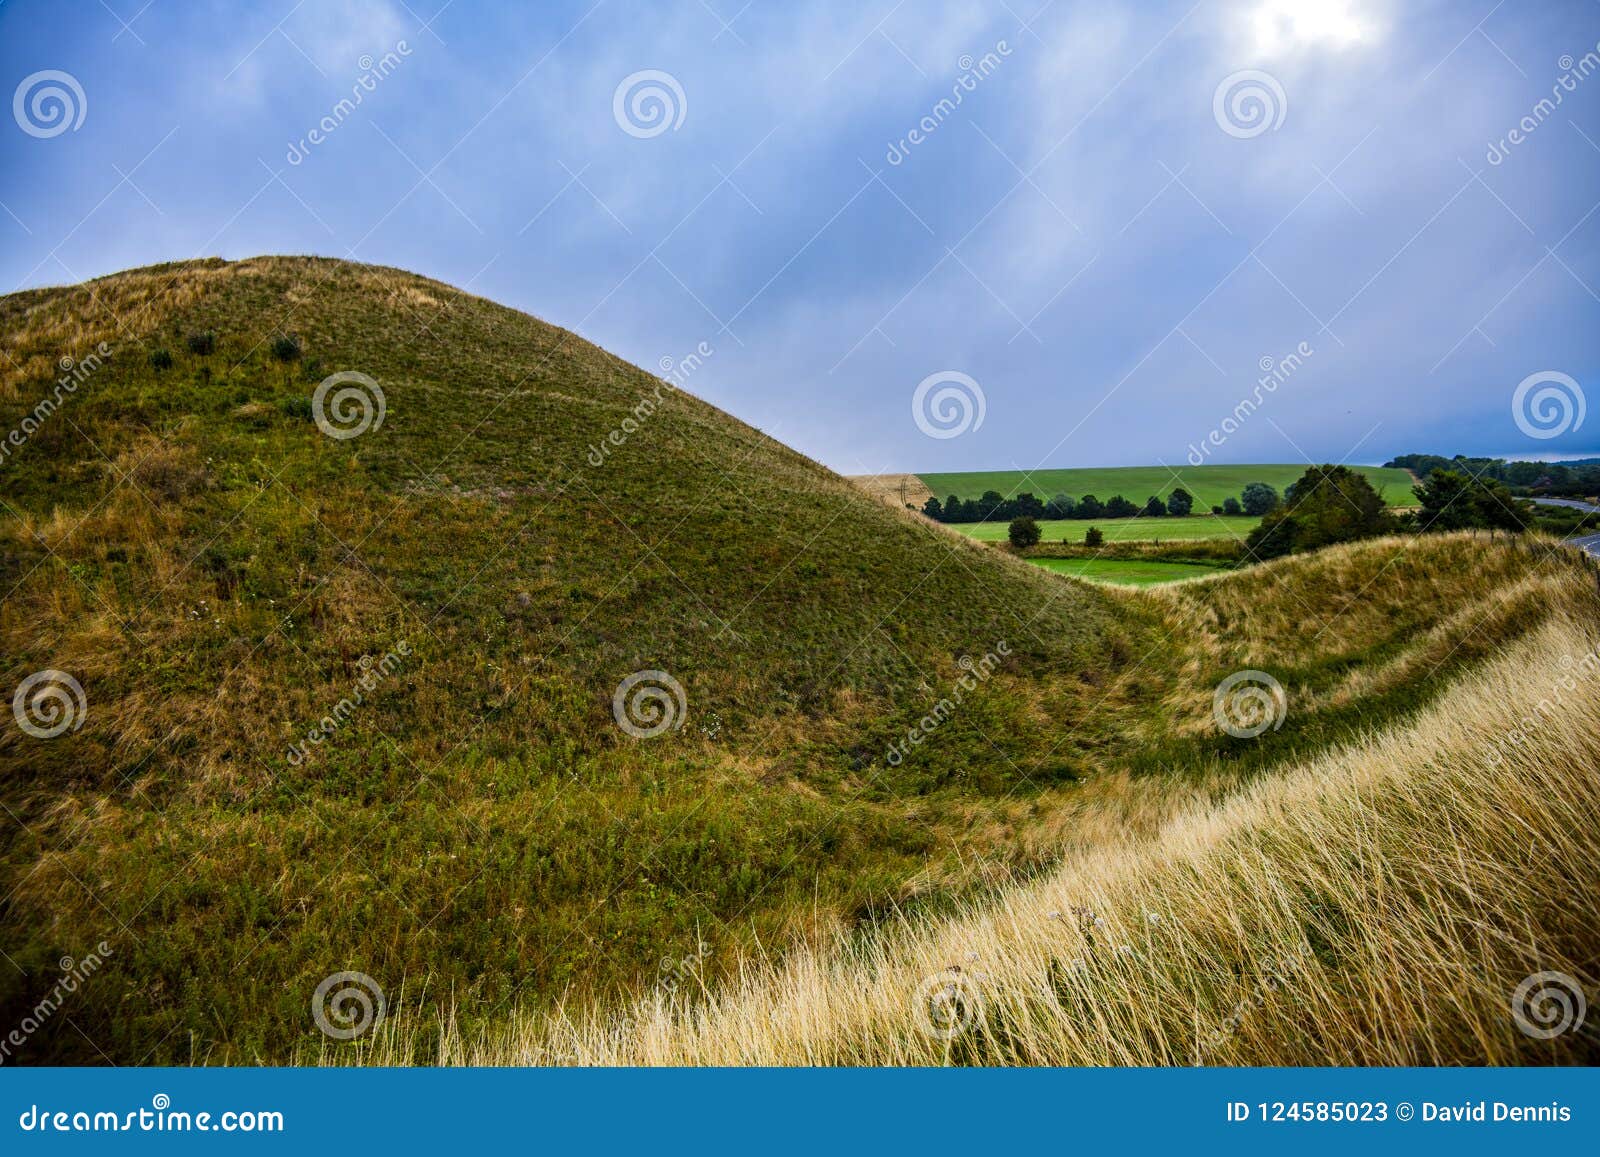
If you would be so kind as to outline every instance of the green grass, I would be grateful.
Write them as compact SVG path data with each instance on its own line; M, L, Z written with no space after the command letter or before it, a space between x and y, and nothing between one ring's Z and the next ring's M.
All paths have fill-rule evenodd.
M1064 538L1071 543L1082 543L1089 527L1099 527L1108 542L1152 541L1192 541L1208 539L1243 539L1260 522L1258 518L1246 516L1215 516L1207 514L1176 518L1143 518L1100 520L1045 520L1039 522L1043 543L1056 543ZM1008 522L948 524L953 530L979 541L998 542L1007 540Z
M643 421L636 409L660 381L556 327L421 277L331 260L275 258L184 263L0 298L0 430L18 429L59 377L58 360L109 342L110 357L5 459L0 534L0 703L31 673L58 668L80 680L88 705L80 727L48 740L0 727L0 946L0 1023L17 1025L50 991L61 960L108 940L113 960L9 1060L170 1063L275 1060L327 1045L308 1013L313 989L332 972L366 972L424 1038L451 1008L465 1030L496 1021L514 1003L533 1008L651 990L662 958L682 959L704 942L709 979L736 969L744 954L780 951L1047 865L1083 779L1125 773L1180 776L1223 765L1243 778L1392 717L1555 605L1519 554L1473 541L1370 544L1330 565L1299 559L1142 600L1058 577L881 503L844 479L686 393L669 391ZM1210 691L1226 673L1269 665L1296 697L1292 723L1244 746L1211 727ZM342 442L318 431L310 400L321 379L343 369L371 375L387 398L383 426ZM631 738L612 719L612 694L626 675L665 670L685 689L684 726L653 739ZM358 686L368 663L406 641L410 653L306 759L289 748ZM888 752L989 652L1005 656L928 738L894 761ZM288 334L305 352L293 365L274 361L270 343ZM209 356L185 341L198 330L217 335Z
M1029 561L1051 572L1089 580L1117 585L1147 586L1219 573L1220 568L1188 563L1150 562L1133 560L1036 558Z
M1027 491L1044 501L1062 492L1076 499L1092 493L1103 502L1117 493L1141 506L1152 494L1164 498L1180 485L1194 495L1196 512L1205 511L1231 497L1238 497L1246 483L1260 481L1272 486L1281 493L1304 473L1304 464L1180 465L1171 470L1161 466L1134 467L1041 469L1028 472L1016 470L934 473L922 474L920 478L941 501L953 493L963 499L975 499L992 489L1007 497ZM1408 506L1416 503L1411 491L1413 481L1405 470L1390 468L1362 466L1354 468L1364 474L1390 505Z

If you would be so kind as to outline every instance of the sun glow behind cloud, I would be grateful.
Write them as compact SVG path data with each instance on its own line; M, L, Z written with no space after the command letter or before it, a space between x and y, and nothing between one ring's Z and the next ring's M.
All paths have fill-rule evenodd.
M1356 11L1357 6L1349 0L1263 0L1249 17L1257 51L1266 56L1276 56L1313 48L1344 49L1375 38L1376 26L1370 16Z

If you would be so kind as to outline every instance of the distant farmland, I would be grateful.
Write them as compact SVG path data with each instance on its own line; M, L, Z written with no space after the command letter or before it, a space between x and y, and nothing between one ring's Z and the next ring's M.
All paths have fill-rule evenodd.
M1305 472L1305 464L1207 465L1196 467L1185 464L1171 470L1161 466L983 471L920 474L920 480L942 501L953 493L964 500L980 498L985 491L996 490L1005 498L1028 491L1045 501L1060 493L1079 499L1091 493L1103 502L1116 493L1142 506L1152 494L1164 498L1180 485L1195 497L1195 512L1208 511L1229 497L1237 497L1249 482L1264 482L1281 492ZM1411 476L1404 469L1362 466L1352 467L1365 475L1390 506L1414 505Z
M1040 520L1038 524L1046 543L1063 541L1081 543L1090 526L1100 528L1107 542L1162 540L1189 541L1216 538L1244 538L1260 522L1259 518L1248 516L1215 516L1207 514L1182 517L1079 520ZM1009 523L1005 521L947 524L950 529L981 541L1004 541L1007 537Z

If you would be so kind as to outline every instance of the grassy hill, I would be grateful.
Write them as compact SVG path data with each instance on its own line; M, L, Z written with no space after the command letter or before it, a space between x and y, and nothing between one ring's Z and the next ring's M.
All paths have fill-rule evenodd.
M953 494L965 500L978 498L991 489L1007 497L1027 491L1044 500L1063 493L1076 499L1092 493L1103 502L1117 493L1141 505L1153 494L1164 498L1180 485L1194 495L1196 511L1206 511L1230 497L1237 497L1249 482L1264 482L1281 492L1305 472L1305 464L1212 465L1192 466L1182 462L1171 470L1161 466L1016 470L928 473L917 476L940 501ZM1390 505L1414 506L1413 479L1405 470L1389 467L1360 466L1355 468L1366 477Z
M1423 708L1461 671L1542 624L1593 585L1580 559L1454 540L1375 543L1350 556L1262 567L1259 587L1208 582L1180 602L1063 579L896 510L755 430L555 327L416 275L334 261L267 258L158 267L0 299L0 428L21 431L0 466L0 679L18 719L0 730L0 946L0 1019L18 1024L51 993L64 959L106 944L108 963L11 1056L25 1060L152 1062L281 1060L329 1047L309 1012L319 981L352 970L380 983L406 1043L434 1040L444 1019L477 1033L521 1011L608 1005L660 989L662 960L687 961L708 985L765 953L796 953L911 912L933 915L1048 869L1077 839L1091 785L1129 775L1140 785L1209 777L1218 792ZM1245 743L1210 726L1212 690L1230 671L1269 663L1299 704L1289 726ZM616 709L633 675L663 688L673 725L642 739L657 719ZM68 674L82 690L56 736L38 676ZM317 393L329 375L354 372L373 416L353 437L358 409Z

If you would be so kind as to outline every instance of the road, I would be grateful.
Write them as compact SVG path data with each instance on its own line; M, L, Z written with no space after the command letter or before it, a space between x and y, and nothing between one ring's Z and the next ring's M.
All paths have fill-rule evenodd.
M1586 502L1572 499L1537 498L1530 500L1536 504L1566 507L1592 512L1600 512L1600 507ZM1600 557L1600 533L1565 540L1568 544L1577 546L1592 555Z

